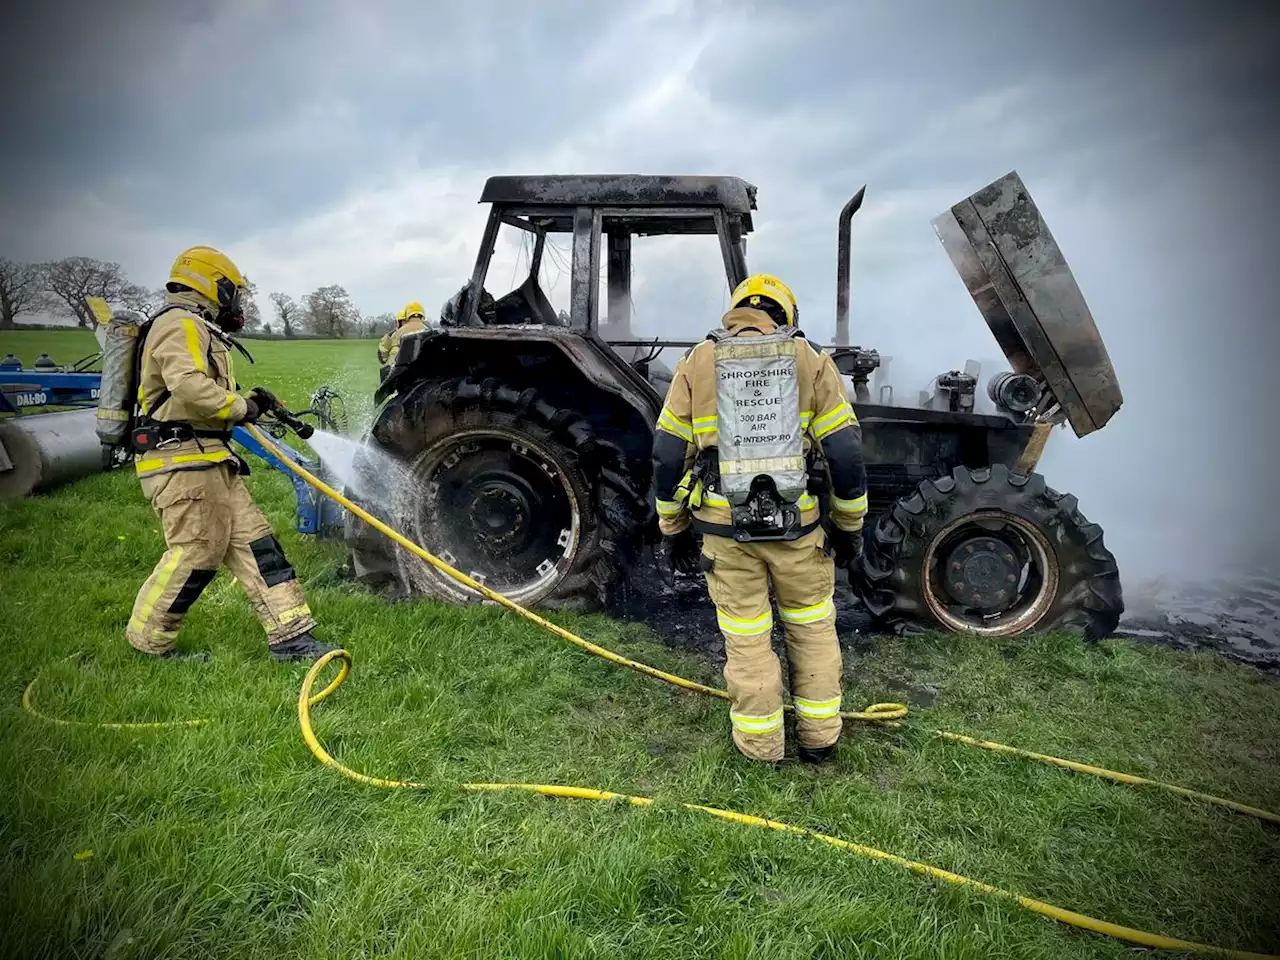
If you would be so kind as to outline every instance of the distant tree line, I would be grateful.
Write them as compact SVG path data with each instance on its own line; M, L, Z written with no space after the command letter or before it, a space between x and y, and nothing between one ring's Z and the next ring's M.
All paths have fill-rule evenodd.
M164 287L152 289L129 282L120 264L79 256L46 263L20 263L0 257L0 330L13 329L19 316L43 313L74 320L79 327L92 328L94 321L84 298L98 296L114 306L150 313L164 301ZM300 337L345 338L374 337L392 329L395 320L391 313L367 314L359 311L342 285L324 285L298 299L280 291L268 294L274 317L264 318L257 300L258 289L246 275L247 288L244 293L245 332L257 336L291 338Z

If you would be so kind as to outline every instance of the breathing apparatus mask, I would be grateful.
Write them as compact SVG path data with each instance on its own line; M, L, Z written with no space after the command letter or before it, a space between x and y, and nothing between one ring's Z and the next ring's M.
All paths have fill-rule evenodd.
M217 304L212 320L226 334L234 334L243 328L245 321L240 288L226 277L219 277L216 282ZM189 286L171 281L165 286L168 293L200 293Z
M213 321L224 331L229 334L235 333L242 329L245 323L241 294L241 289L226 277L217 279L218 310Z

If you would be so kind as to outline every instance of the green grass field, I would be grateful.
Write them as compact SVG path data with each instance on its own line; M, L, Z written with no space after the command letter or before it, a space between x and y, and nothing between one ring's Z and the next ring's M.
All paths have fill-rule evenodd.
M729 825L677 809L460 792L460 780L573 784L721 806L818 829L1121 924L1226 946L1280 952L1280 835L1275 827L1199 804L930 739L925 728L950 729L1167 780L1280 811L1280 683L1253 670L1217 659L1113 641L1087 647L1065 636L999 643L954 637L882 638L846 657L848 706L930 692L905 731L851 726L831 767L760 769L731 749L725 706L602 662L496 609L464 610L426 601L389 606L338 578L342 548L294 534L292 489L282 476L260 467L249 480L298 570L325 637L354 652L353 678L316 713L316 732L337 758L366 773L430 782L424 791L375 790L346 780L314 761L299 736L294 705L305 667L274 665L243 594L223 573L188 617L179 645L214 652L211 664L160 664L139 659L122 638L134 594L163 549L154 517L129 472L95 476L48 496L0 505L0 616L5 644L0 712L1 953L17 957L307 957L1126 958L1134 948L1041 918L1010 905L797 837ZM267 385L296 407L323 381L367 396L377 379L373 345L369 343L250 343L260 361L241 383ZM557 615L558 620L599 643L690 678L721 685L714 666L665 647L637 626ZM50 714L88 720L212 719L207 727L141 733L52 727L19 709L23 688L38 672L37 705ZM94 348L84 333L0 334L0 349L32 362L40 347L67 362Z

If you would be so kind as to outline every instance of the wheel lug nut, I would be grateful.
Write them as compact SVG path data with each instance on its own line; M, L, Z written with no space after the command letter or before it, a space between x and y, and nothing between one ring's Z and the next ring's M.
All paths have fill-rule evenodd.
M1011 583L1016 583L1016 578L1011 574L1005 577L1006 582Z

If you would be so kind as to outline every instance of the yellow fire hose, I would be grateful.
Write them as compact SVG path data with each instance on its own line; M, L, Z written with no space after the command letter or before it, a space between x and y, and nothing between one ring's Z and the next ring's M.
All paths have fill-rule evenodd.
M803 835L868 858L889 862L923 875L1011 900L1031 911L1073 926L1148 947L1179 950L1247 960L1280 960L1276 955L1230 950L1165 936L1111 923L1027 897L932 866L806 828L738 812L703 805L681 802L680 807L738 824ZM325 750L313 730L310 709L328 697L347 678L352 658L348 651L340 649L325 654L311 666L300 688L298 703L298 718L303 737L312 754L321 762L349 778L367 785L384 788L426 788L427 784L373 777L344 766ZM520 791L552 797L608 801L621 800L635 806L651 806L655 801L651 798L610 792L586 787L524 783L461 783L461 789L472 792ZM311 691L320 673L334 660L341 662L339 676L319 694L312 695Z
M890 853L805 828L738 812L683 802L683 808L739 824L799 834L869 858L893 863L913 872L1008 899L1033 912L1076 927L1148 947L1177 950L1244 960L1280 960L1280 956L1222 948L1165 936L1106 922ZM592 654L682 688L728 700L728 692L692 681L625 657L583 639L523 607L450 566L368 513L291 459L254 425L246 428L293 473L398 544L448 576L503 607ZM351 653L341 648L323 655L309 669L299 691L298 719L304 741L317 760L353 780L373 787L419 789L426 784L373 777L345 767L327 752L313 731L310 710L334 693L350 675ZM952 742L1009 754L1124 783L1155 787L1274 823L1280 823L1280 814L1173 785L937 729L933 733ZM561 798L625 801L634 806L652 806L653 799L584 787L517 783L462 783L460 788L472 792L514 790ZM205 724L207 719L145 723L98 723L57 719L38 712L34 705L34 678L23 693L22 705L29 713L57 724L118 729L148 729ZM904 704L877 703L860 712L841 712L842 718L895 727L909 712ZM320 673L336 659L340 670L334 679L316 695L311 692Z
M449 565L358 506L291 459L253 425L249 430L295 474L390 539L454 580L551 633L597 656L682 688L727 700L731 697L726 691L694 682L620 655L583 639L520 605ZM935 730L934 734L954 742L1022 757L1123 783L1151 786L1184 796L1225 807L1256 818L1280 824L1280 816L1265 810L1178 786L979 739L947 731ZM895 703L875 703L860 712L841 711L840 717L887 726L899 726L895 722L907 716L908 706ZM784 709L790 712L794 706L787 704Z

